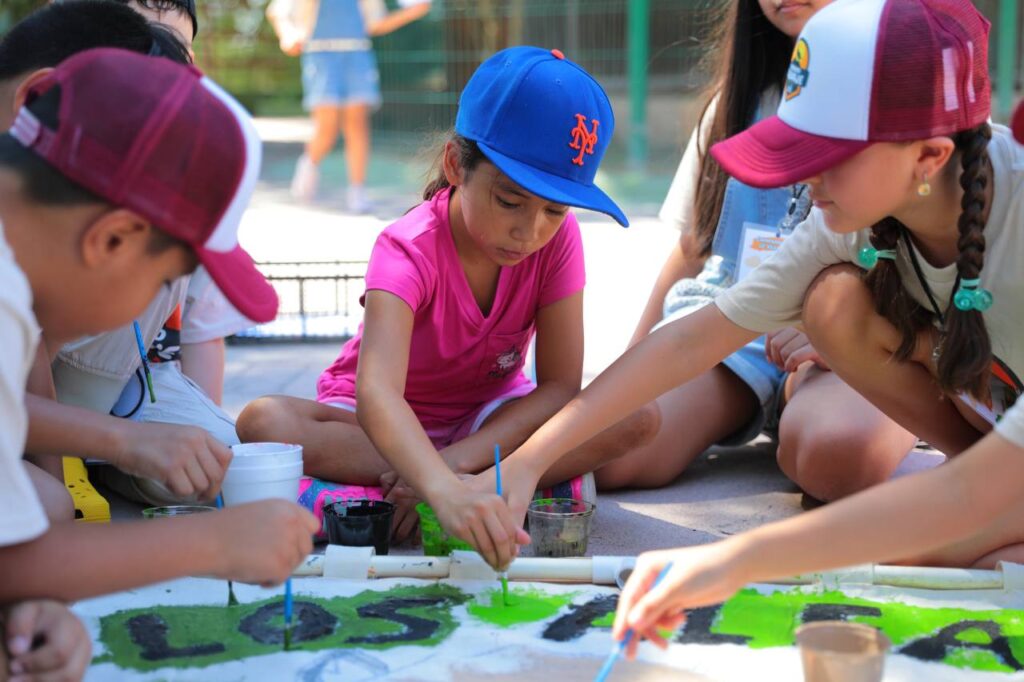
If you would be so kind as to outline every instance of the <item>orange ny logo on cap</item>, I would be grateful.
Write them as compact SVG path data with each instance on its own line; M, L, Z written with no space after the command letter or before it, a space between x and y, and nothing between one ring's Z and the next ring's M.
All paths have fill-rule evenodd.
M569 144L570 148L575 150L579 150L579 154L572 160L572 163L579 166L583 166L583 162L584 154L594 155L594 145L598 142L597 130L599 123L597 119L591 119L592 123L592 129L588 130L586 123L586 116L582 114L575 114L577 121L576 126L571 132L572 140Z

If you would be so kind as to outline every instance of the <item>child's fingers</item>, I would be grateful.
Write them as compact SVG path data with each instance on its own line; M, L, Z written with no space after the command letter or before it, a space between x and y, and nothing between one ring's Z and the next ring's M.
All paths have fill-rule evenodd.
M33 640L39 629L38 623L45 601L33 600L18 604L11 609L7 616L5 632L3 634L7 649L11 656L15 658L29 652Z
M514 556L514 528L507 530L503 521L495 512L486 516L483 520L485 529L490 536L495 548L498 562L495 567L500 570L507 568ZM510 519L506 519L509 523L511 525Z
M613 624L612 635L615 640L621 640L625 635L628 628L628 618L633 606L638 600L649 588L654 581L661 567L657 561L653 561L646 557L642 556L637 563L619 598L615 619Z
M190 459L185 465L185 473L190 483L194 493L198 493L202 498L210 486L210 480L206 475L200 462L197 456Z
M194 491L185 470L179 469L169 473L166 484L175 495L184 497L192 494Z
M211 498L219 488L224 476L225 470L212 450L207 449L199 454L199 464L205 474L209 484L205 490Z
M489 534L481 521L478 517L472 521L470 527L470 531L473 537L473 543L477 550L489 565L495 568L498 564L497 552L494 547Z
M230 448L208 434L207 439L208 448L218 463L221 472L226 471L233 458L233 453ZM223 478L223 473L221 473L220 478Z

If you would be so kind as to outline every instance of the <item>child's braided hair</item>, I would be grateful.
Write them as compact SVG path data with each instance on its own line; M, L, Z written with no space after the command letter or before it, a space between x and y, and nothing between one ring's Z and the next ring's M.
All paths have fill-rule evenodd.
M953 138L960 162L959 182L963 192L958 227L959 231L957 269L960 280L978 279L984 263L985 239L983 232L988 209L987 193L991 169L987 147L991 137L991 127L986 122L978 127L957 133ZM992 357L991 343L981 312L974 310L963 311L951 304L945 313L937 361L938 384L946 391L966 391L980 399L988 396L988 381ZM865 278L874 299L877 312L894 325L901 333L901 342L894 354L896 360L905 360L913 353L919 332L932 322L934 314L912 298L903 286L894 260L881 259ZM872 226L871 243L877 249L896 249L905 228L897 219L888 217Z

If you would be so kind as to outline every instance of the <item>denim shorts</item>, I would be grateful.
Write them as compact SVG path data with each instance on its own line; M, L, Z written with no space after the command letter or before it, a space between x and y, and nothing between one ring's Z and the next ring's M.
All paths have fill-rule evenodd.
M732 446L746 444L772 425L777 424L778 397L787 375L765 356L765 336L749 343L721 362L752 390L758 399L759 407L757 414L740 429L719 441L717 445ZM656 325L655 329L686 316L711 303L720 288L694 279L685 279L676 283L666 296L663 320Z
M379 106L381 101L378 70L374 53L368 50L350 51L328 51L303 53L301 60L303 88L304 92L303 105L306 110L323 105L367 104L375 108Z

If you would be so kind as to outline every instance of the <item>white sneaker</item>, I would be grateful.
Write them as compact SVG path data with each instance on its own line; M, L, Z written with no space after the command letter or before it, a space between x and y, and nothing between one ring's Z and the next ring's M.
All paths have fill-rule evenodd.
M370 213L373 206L367 197L364 186L360 185L351 185L347 187L346 200L346 204L347 208L350 213L360 215Z
M319 182L320 174L318 166L304 153L298 160L290 188L291 195L294 200L304 203L312 202L316 194Z

